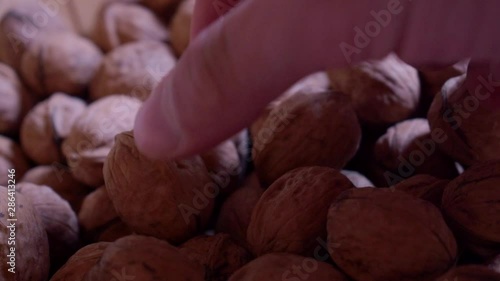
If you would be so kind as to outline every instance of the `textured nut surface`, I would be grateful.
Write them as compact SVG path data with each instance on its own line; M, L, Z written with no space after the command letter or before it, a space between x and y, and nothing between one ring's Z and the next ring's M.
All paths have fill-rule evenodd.
M420 84L417 70L403 62L395 54L391 54L381 60L362 62L355 67L343 70L337 70L329 73L331 84L333 89L346 93L350 96L354 107L360 121L368 125L377 126L385 125L401 121L409 117L417 109L420 93Z
M417 118L407 120L399 123L389 128L384 135L378 139L374 149L373 155L376 165L373 172L375 184L382 186L391 186L405 178L418 174L426 174L434 176L438 178L454 178L457 174L457 170L454 161L438 148L438 140L442 139L433 137L426 119Z
M436 130L442 131L447 137L445 141L439 144L442 151L443 151L462 164L467 165L471 165L483 161L494 159L500 159L500 130L498 130L497 125L500 120L500 111L488 107L490 97L499 93L495 87L493 94L489 89L479 93L470 93L463 84L469 80L477 84L474 79L479 79L474 76L466 78L466 74L461 76L451 79L444 85L441 93L436 96L429 110L428 117L430 125L433 131Z
M27 115L23 121L20 134L22 148L27 155L38 164L51 164L55 162L63 163L64 157L60 148L60 144L69 134L73 125L77 119L86 110L86 105L84 101L80 99L72 97L62 93L56 93L49 98L36 105Z
M168 31L156 17L152 12L145 8L136 4L123 2L112 2L103 7L100 13L95 27L94 36L97 43L105 52L109 51L125 43L144 40L165 41L168 37Z
M164 75L168 73L174 66L176 62L175 58L166 45L155 41L139 41L125 44L114 49L105 56L101 65L94 79L92 80L90 88L90 98L94 100L110 95L123 94L143 100L147 98L154 87Z
M357 171L343 170L340 172L347 177L353 184L354 186L359 188L370 187L374 187L374 185L367 177Z
M127 132L117 135L115 144L108 157L104 167L105 180L107 190L117 212L124 222L136 233L157 237L173 243L181 243L192 237L206 226L212 213L214 202L213 189L215 185L210 178L203 162L199 156L175 161L154 161L140 154L135 144L132 132Z
M181 56L184 51L188 46L190 41L191 31L191 24L196 0L184 0L179 6L176 11L172 19L170 27L171 36L170 40L173 48L177 56Z
M421 199L426 200L432 203L438 207L440 207L444 190L447 185L450 181L446 180L439 179L432 176L421 174L423 175L416 175L405 180L393 186L394 189L407 193Z
M361 132L355 113L343 94L336 92L323 92L319 93L296 93L272 109L258 131L252 133L253 148L252 155L259 178L265 185L269 185L285 173L298 167L311 166L325 166L340 169L353 157L359 145Z
M228 140L200 155L208 170L212 177L217 183L219 187L219 192L223 194L231 194L237 186L239 180L243 169L239 156L238 151L233 141Z
M47 235L44 226L31 202L22 194L16 193L15 197L16 208L15 219L17 217L15 235L16 239L15 266L16 275L14 280L18 281L47 280L49 271L49 249ZM0 261L2 264L0 271L0 280L12 280L12 273L8 271L9 265L7 265L10 246L6 242L10 236L10 231L7 227L12 223L6 220L10 218L6 208L0 211L0 238L2 242L0 245ZM8 192L7 188L0 186L0 204L3 206L8 206Z
M439 210L432 203L417 199L400 191L373 189L351 189L341 194L331 206L328 216L328 248L334 262L346 273L355 280L394 281L408 281L431 280L440 276L454 264L457 253L457 247L454 236L447 226Z
M50 32L32 43L23 55L21 63L21 72L24 79L31 90L35 93L44 97L56 92L62 92L72 95L83 95L90 82L96 73L102 60L102 52L91 41L85 38L69 32Z
M229 281L259 281L264 280L271 281L294 280L336 281L348 281L347 277L332 266L326 263L317 261L313 259L285 253L275 253L262 256L252 261L232 275Z
M500 281L500 274L484 266L474 265L469 265L467 266L463 266L452 269L448 273L441 277L438 281L456 281L454 280L461 281Z
M8 66L6 64L0 63L0 100L2 101L0 104L0 133L5 134L12 134L17 132L25 115L33 105L33 99L27 92L16 73Z
M35 211L40 218L47 234L49 245L49 250L51 261L51 266L56 269L58 265L63 264L77 249L80 243L79 236L79 230L78 221L76 215L68 203L58 195L49 186L41 186L29 183L19 183L16 187L17 191L25 196L32 204Z
M104 182L102 170L104 162L114 143L114 139L117 134L133 129L135 117L142 103L137 99L122 95L113 95L94 102L87 107L74 124L69 135L63 144L62 148L63 152L75 178L83 183L93 187L100 187Z
M31 169L26 172L21 181L35 184L48 186L71 205L72 209L76 212L79 210L83 200L90 191L89 187L81 183L74 178L67 167L60 165L53 165L49 166L38 166Z
M100 242L92 244L86 246L77 251L66 263L66 264L57 271L49 281L82 281L86 273L98 262L102 255L104 251L111 243L105 242Z
M492 160L471 167L458 177L449 183L444 192L443 196L442 207L452 227L464 246L476 254L486 259L492 258L500 254L500 203L500 161L494 161Z
M85 276L84 281L107 281L115 279L117 275L135 280L148 281L162 281L166 280L179 281L204 281L204 271L202 267L196 263L192 262L183 255L174 247L164 241L151 237L132 235L120 239L111 244L105 249L103 254L100 259L96 264Z
M274 182L263 194L254 208L248 229L247 236L251 251L257 256L274 252L284 252L308 256L313 254L318 244L317 238L326 239L326 225L328 210L332 202L341 192L354 187L348 179L338 171L327 167L302 167L287 173Z
M232 274L251 260L251 255L247 250L233 242L229 235L225 234L218 234L214 236L199 236L191 239L181 245L179 249L181 253L187 256L191 261L201 264L205 269L205 280L227 281Z
M20 179L28 169L29 167L28 162L21 149L19 145L8 138L0 135L0 183L6 184L9 181L8 172L9 169L15 169L15 174L16 178Z

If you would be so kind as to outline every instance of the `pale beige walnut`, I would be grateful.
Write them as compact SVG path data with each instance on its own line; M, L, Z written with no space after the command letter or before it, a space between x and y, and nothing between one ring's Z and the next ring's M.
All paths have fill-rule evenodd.
M231 194L237 186L243 171L243 167L239 157L238 151L233 141L227 140L206 152L200 155L204 162L212 178L218 185L220 194Z
M445 222L438 208L428 202L413 197L401 191L386 189L367 188L369 189L351 189L341 194L331 205L328 216L328 249L333 260L345 273L355 280L392 281L424 281L433 280L447 271L455 262L457 255L457 245L453 234Z
M384 135L379 138L375 144L371 166L372 178L375 184L379 186L391 186L405 179L417 174L425 174L444 179L451 179L458 175L454 160L442 152L438 144L446 137L431 131L427 120L422 118L405 120L389 128Z
M500 273L494 271L485 266L475 265L467 265L461 266L455 268L451 270L440 278L439 277L438 281L500 281Z
M139 0L139 2L147 7L163 18L167 18L172 15L176 8L182 1L183 0Z
M40 218L47 234L49 245L49 250L52 268L57 268L65 262L78 248L80 243L79 236L79 230L78 221L76 215L68 203L58 195L49 186L41 186L29 183L19 183L16 188L18 192L24 195L32 204L35 211Z
M333 71L329 72L331 84L333 89L349 94L360 122L372 127L378 127L387 125L404 120L412 115L416 110L419 102L420 92L420 84L417 70L402 61L395 54L391 54L380 60L363 62L354 67L347 69Z
M62 145L62 150L75 178L83 183L92 187L98 187L104 184L104 179L102 171L103 165L106 158L114 143L114 139L117 134L133 129L135 117L142 103L137 99L122 95L113 95L91 103L74 124L70 133Z
M500 211L500 168L500 160L491 160L471 167L458 177L449 183L446 188L443 195L442 205L445 215L448 219L451 226L462 245L475 254L487 260L495 257L500 254Z
M205 281L204 276L205 272L203 267L191 261L179 252L177 248L162 240L151 237L132 235L120 239L109 245L104 251L100 259L90 271L85 276L82 281L107 281L119 278L123 280L158 281L168 280L171 281Z
M357 150L361 139L361 130L355 113L345 95L337 92L328 92L306 93L301 92L293 95L270 110L259 128L252 128L252 139L253 145L252 156L259 179L267 186L287 172L299 167L310 166L325 166L340 169L353 157Z
M20 81L16 73L7 64L0 63L0 100L2 101L0 104L0 134L16 134L18 131L21 124L22 120L34 103L34 99L30 96L25 88Z
M100 242L98 243L90 244L78 250L52 277L49 281L82 281L85 275L100 259L104 251L111 243L105 242Z
M175 52L177 56L181 56L188 46L189 46L191 34L191 26L196 0L184 0L179 6L176 11L172 19L170 26L170 40L172 47Z
M204 235L193 238L182 244L179 248L180 252L185 255L188 259L201 265L205 268L205 280L210 281L227 281L232 274L251 260L251 254L244 248L235 243L228 234L217 234L214 236L208 236Z
M167 29L152 12L145 8L134 3L120 2L112 2L103 6L99 14L97 22L95 26L94 37L97 44L106 52L110 51L115 48L126 43L145 40L166 41L169 37Z
M135 233L153 236L176 244L181 243L194 236L205 228L212 213L217 187L211 179L203 162L199 156L173 161L159 161L151 160L140 154L135 144L133 135L130 131L118 135L114 146L107 158L104 169L106 188L118 214L121 218Z
M451 79L443 86L441 93L436 96L429 110L428 117L430 125L433 131L440 131L447 135L446 140L439 144L442 151L449 155L454 159L464 165L469 166L476 163L493 159L500 159L500 131L497 126L500 121L500 111L496 108L491 106L494 102L495 98L500 92L496 86L487 83L488 73L481 75L475 75L478 73L474 73L466 77L465 75ZM474 93L468 90L465 83L471 83L472 87L479 90ZM470 65L468 70L473 72L475 66Z
M291 171L285 174L273 183L260 198L253 211L247 233L247 238L250 249L254 255L259 256L274 252L284 252L306 256L312 256L317 251L318 239L326 239L327 234L326 227L326 221L329 207L333 201L341 192L354 187L349 179L336 170L326 167L302 167Z
M0 135L0 183L7 184L9 179L8 174L9 176L8 169L15 169L15 177L16 181L21 178L26 172L29 168L28 161L22 151L19 145L10 139L6 137Z
M392 187L396 190L402 191L421 199L429 201L435 205L440 208L441 206L442 198L444 190L450 181L445 179L439 179L429 175L422 174L420 175L416 175L404 180L397 184Z
M0 211L0 238L2 242L0 244L0 261L2 265L0 268L0 280L30 281L35 280L48 280L50 262L49 255L49 248L47 236L44 226L36 210L28 199L22 193L15 193L15 213L14 217L9 217L8 203L13 201L8 199L8 189L4 187L0 186L0 203L3 207ZM16 247L15 256L15 275L7 270L11 267L6 263L10 261L8 256L12 246ZM8 243L11 231L7 228L11 223L15 223L15 245L10 245ZM14 222L6 221L11 218L18 220Z
M355 187L360 188L370 187L374 187L374 185L367 177L357 171L343 170L340 172L347 177L353 184Z
M35 162L40 165L45 165L55 163L64 163L64 158L60 145L69 135L73 125L80 116L86 110L86 105L84 101L78 98L72 97L62 93L56 93L45 100L39 103L27 114L22 123L20 135L21 143L24 152Z
M223 203L217 221L215 229L217 232L228 233L236 241L242 245L246 246L247 242L247 230L250 223L251 216L254 208L264 191L260 184L258 179L255 173L252 173L242 184L242 186L236 189Z
M16 71L20 71L21 59L25 51L32 42L39 40L45 36L49 32L64 32L68 30L59 16L50 16L38 5L33 2L29 4L25 3L15 5L4 14L0 22L0 60L13 67Z
M229 281L260 281L264 280L269 281L298 280L331 281L348 281L349 279L342 273L331 265L314 259L285 253L271 253L258 258L252 261L232 275Z
M118 94L122 94L134 97L143 100L147 98L152 90L163 77L175 66L176 60L174 56L166 45L160 42L152 41L139 41L125 44L118 47L110 52L105 56L96 76L91 82L90 91L90 98L94 100L111 95Z
M37 166L27 171L22 178L22 182L26 182L41 185L49 186L60 196L67 201L75 212L78 212L84 198L92 189L76 180L71 173L68 167L55 164L50 166Z
M42 97L46 97L56 92L63 92L75 96L80 96L84 94L87 89L88 85L96 73L102 60L102 53L90 40L70 32L51 32L46 34L38 40L33 42L23 55L21 63L21 74L32 92Z

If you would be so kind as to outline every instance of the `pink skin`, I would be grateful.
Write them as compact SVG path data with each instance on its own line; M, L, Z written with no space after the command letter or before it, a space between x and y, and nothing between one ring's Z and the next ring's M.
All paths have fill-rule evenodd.
M228 1L224 0L199 0L196 7L192 32L195 38L173 71L163 79L139 112L135 126L136 142L141 152L152 158L169 159L186 156L208 149L231 136L252 122L266 105L296 81L310 73L330 68L345 67L362 60L382 58L390 52L395 52L405 61L416 66L439 66L448 65L471 56L474 62L485 65L474 71L487 75L491 73L500 80L499 65L492 66L487 62L500 61L500 21L498 17L500 1L496 0L436 0L400 0L399 14L393 14L392 19L371 42L347 60L339 45L344 42L354 46L355 27L364 28L373 18L370 11L388 10L388 3L394 4L396 0L247 0L237 5L230 13L219 18L213 7L213 1Z

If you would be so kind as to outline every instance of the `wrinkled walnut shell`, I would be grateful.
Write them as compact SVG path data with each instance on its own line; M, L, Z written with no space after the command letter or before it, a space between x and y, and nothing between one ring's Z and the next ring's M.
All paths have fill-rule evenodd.
M207 152L200 155L206 166L211 176L218 185L220 194L231 194L237 186L241 176L243 168L240 162L238 151L235 145L231 140L227 140Z
M10 139L0 135L0 183L7 184L9 179L8 175L8 169L15 169L15 178L20 179L26 172L30 168L27 160L18 144L14 142Z

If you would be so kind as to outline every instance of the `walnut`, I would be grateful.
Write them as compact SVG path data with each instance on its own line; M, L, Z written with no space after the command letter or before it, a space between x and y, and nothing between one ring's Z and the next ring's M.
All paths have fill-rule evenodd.
M94 100L107 96L117 94L123 94L135 97L144 101L160 80L164 76L174 67L176 62L175 58L167 46L159 42L153 41L139 41L122 45L113 50L106 55L96 75L91 84L90 91L90 98Z
M428 175L420 174L422 175L416 175L404 180L401 182L393 186L394 189L405 192L418 198L429 201L439 208L441 207L442 196L445 188L450 181L436 178L432 176Z
M0 280L13 280L12 275L16 281L48 280L49 268L50 263L49 256L49 249L46 231L43 224L31 202L21 193L15 193L15 218L9 215L8 205L10 196L7 188L0 186L0 203L2 207L0 211L0 238L2 242L0 244L0 261L2 264L0 275ZM15 231L15 245L8 244L12 231ZM12 267L15 267L15 275L7 270ZM14 222L6 221L11 218L14 218L18 220ZM15 230L7 227L15 223ZM13 245L16 250L13 254L10 250ZM16 255L12 264L10 256Z
M60 149L60 145L68 136L74 123L86 109L85 102L77 98L71 97L62 93L56 93L46 100L36 105L27 115L22 124L20 135L22 148L27 155L38 164L42 165L51 164L55 162L61 163L64 162L64 157Z
M243 169L236 146L231 140L228 140L200 155L204 162L211 176L218 185L220 194L231 194L237 186L241 175L243 171Z
M274 252L284 252L312 257L318 244L317 239L326 239L326 222L328 210L332 202L341 192L354 187L349 179L336 170L326 167L302 167L291 171L285 174L273 183L263 194L254 208L248 229L247 238L251 251L257 256Z
M6 64L0 63L0 99L2 102L0 105L0 134L10 134L12 135L17 134L22 120L31 107L33 106L34 100L28 93L20 81L16 73L8 66Z
M222 281L227 281L232 274L251 260L251 255L247 250L233 242L229 235L225 234L218 234L214 236L199 236L191 239L181 245L179 249L181 253L187 256L192 261L198 263L204 267L206 271L205 276L205 280Z
M433 98L440 93L443 86L448 80L455 77L460 76L466 73L469 60L465 60L452 65L447 67L436 69L420 69L420 74L422 85L422 92L423 96L429 98Z
M120 220L120 221L115 222L110 225L101 232L98 237L97 240L101 242L113 242L117 240L126 236L133 234L133 232L125 223Z
M287 172L299 167L310 166L326 166L338 169L342 168L354 155L359 145L361 137L361 130L354 112L348 101L345 100L345 96L337 92L320 92L316 93L296 93L272 109L258 130L252 130L253 151L252 156L259 179L267 186Z
M17 144L10 139L6 137L0 135L0 183L7 184L9 179L8 174L8 169L15 169L15 174L16 178L20 179L29 168L29 165L27 160L18 144Z
M168 37L168 31L152 12L145 8L134 3L118 2L111 2L103 7L98 18L94 32L94 36L97 43L103 50L107 52L117 47L126 43L145 40L162 41L166 41Z
M447 218L459 241L470 251L487 260L500 254L500 218L498 214L500 213L500 206L497 201L500 201L500 160L492 160L486 162L474 165L448 184L443 194L442 207Z
M401 121L411 116L416 110L419 102L420 92L420 84L417 70L402 61L395 54L391 54L380 60L363 62L356 66L348 69L341 70L337 70L329 72L331 84L333 89L343 92L349 95L360 122L368 126L377 128Z
M163 17L169 16L173 14L173 13L177 7L182 1L183 0L139 0L139 2L147 7L159 15Z
M187 48L190 42L191 32L191 24L195 6L196 0L184 0L179 6L176 11L171 22L170 28L171 36L170 40L173 48L177 56L181 56L182 54Z
M500 281L500 274L484 266L474 265L463 266L457 267L451 270L445 275L438 279L438 281L496 281Z
M32 43L23 55L21 63L21 72L22 76L31 90L39 96L46 97L55 92L63 92L70 95L79 96L84 94L90 82L96 73L102 60L102 53L92 42L85 38L69 32L53 32L45 34L38 40Z
M107 191L121 219L136 233L152 236L166 240L172 243L181 243L194 236L205 228L212 213L217 188L212 181L204 164L199 156L175 161L154 161L140 154L135 144L133 135L130 131L117 135L115 145L109 154L104 167L104 172ZM156 195L151 197L151 193Z
M97 101L89 105L74 124L69 135L63 143L62 150L75 178L85 184L94 187L98 187L104 184L104 179L102 171L103 165L106 158L114 143L114 139L116 135L122 132L130 130L133 128L135 117L141 105L140 101L134 98L122 95L113 95Z
M457 256L457 246L453 234L446 224L438 208L426 201L417 199L403 192L387 189L367 188L363 189L351 189L341 194L332 204L328 216L328 248L333 261L347 274L355 280L398 281L434 280L448 270L454 263Z
M344 170L340 172L345 176L352 182L355 187L360 188L370 187L374 187L373 183L365 176L360 173L356 171Z

